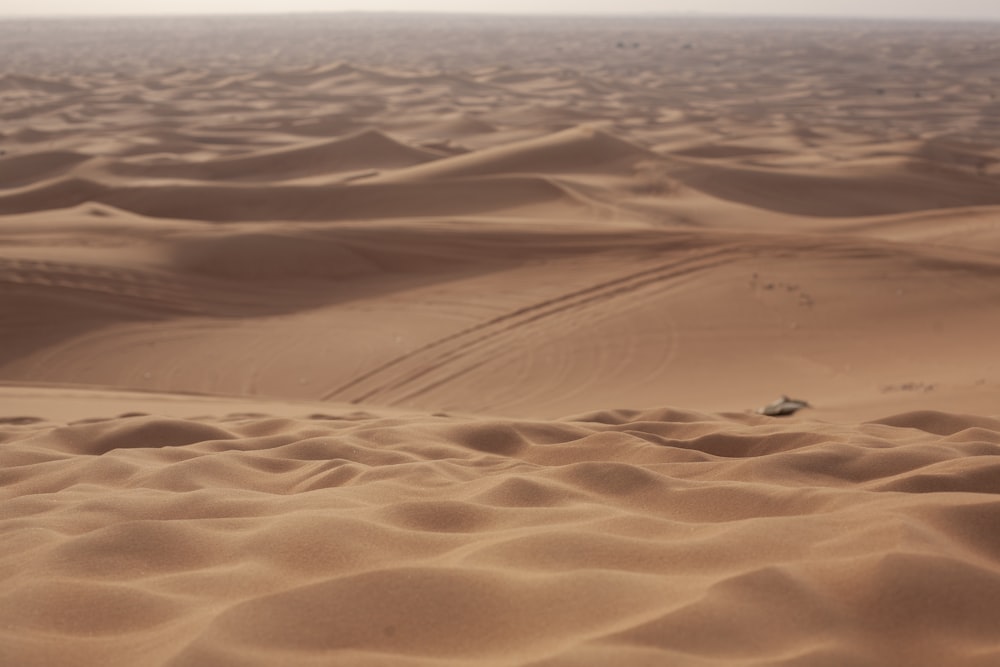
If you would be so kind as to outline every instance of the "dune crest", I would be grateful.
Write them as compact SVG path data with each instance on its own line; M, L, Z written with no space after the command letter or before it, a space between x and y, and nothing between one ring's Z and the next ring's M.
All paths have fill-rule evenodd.
M592 127L583 126L569 129L546 136L484 149L472 153L445 158L423 165L401 170L387 175L387 179L404 181L462 177L501 173L520 173L585 172L621 169L628 171L635 163L653 156L650 152Z
M368 130L339 138L295 147L266 150L248 156L228 157L207 161L169 163L161 162L119 162L109 165L110 171L117 175L191 180L276 181L346 172L362 172L384 168L396 168L433 160L439 156L427 151L404 145L375 130Z

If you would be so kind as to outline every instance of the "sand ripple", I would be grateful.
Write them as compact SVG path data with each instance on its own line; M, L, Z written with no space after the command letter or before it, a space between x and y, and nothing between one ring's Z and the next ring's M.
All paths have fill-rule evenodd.
M661 410L644 413L604 413L556 422L502 421L440 416L187 420L140 416L58 427L43 424L3 426L4 539L0 593L3 644L12 664L40 664L70 650L80 664L127 664L142 648L145 664L317 664L325 659L362 664L420 664L447 659L505 664L599 664L613 654L633 664L951 664L986 665L997 658L995 600L1000 598L1000 546L991 527L1000 521L1000 421L952 414L913 413L853 426Z

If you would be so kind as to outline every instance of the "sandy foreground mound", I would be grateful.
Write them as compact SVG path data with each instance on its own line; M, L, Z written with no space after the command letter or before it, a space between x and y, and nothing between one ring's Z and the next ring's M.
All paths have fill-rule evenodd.
M553 421L332 413L305 419L250 417L183 419L139 415L60 426L23 424L0 426L3 495L0 602L0 642L6 664L320 665L532 664L827 665L995 665L1000 658L996 631L1000 593L1000 500L1000 420L933 412L910 413L855 426L737 415L724 416L666 410L599 412Z
M399 17L357 15L0 22L0 665L625 665L854 667L1000 665L1000 225L999 30L996 25L824 21ZM786 393L813 406L786 420L755 415L752 410Z

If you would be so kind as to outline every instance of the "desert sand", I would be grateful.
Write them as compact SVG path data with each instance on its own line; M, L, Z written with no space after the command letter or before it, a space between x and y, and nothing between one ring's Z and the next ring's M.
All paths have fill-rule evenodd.
M1000 69L1000 25L773 19L463 17L348 14L304 16L0 21L0 665L16 666L622 665L860 667L1000 664ZM812 406L781 419L753 411L785 393Z

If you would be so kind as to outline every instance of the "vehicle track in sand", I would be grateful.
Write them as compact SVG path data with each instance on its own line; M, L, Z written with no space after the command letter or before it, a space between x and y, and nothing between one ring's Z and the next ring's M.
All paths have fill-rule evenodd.
M582 320L585 311L607 308L609 302L645 289L668 289L686 277L732 262L739 253L734 247L722 246L649 267L523 306L433 341L380 365L325 393L322 399L367 403L397 402L410 400L452 381L495 359L490 353L532 333L548 330L555 320Z

